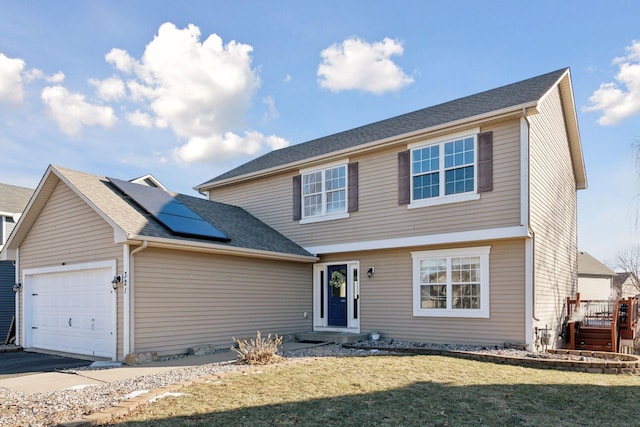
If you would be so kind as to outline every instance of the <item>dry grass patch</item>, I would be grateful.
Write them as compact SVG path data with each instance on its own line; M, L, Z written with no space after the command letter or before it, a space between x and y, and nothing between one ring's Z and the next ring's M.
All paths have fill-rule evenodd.
M142 408L119 426L302 425L350 425L438 425L537 426L542 425L565 426L593 426L610 425L615 420L616 426L637 425L637 403L640 398L640 377L591 374L535 369L434 356L377 356L368 357L321 358L313 361L274 366L256 373L222 375L219 380L183 389L188 397L168 398Z

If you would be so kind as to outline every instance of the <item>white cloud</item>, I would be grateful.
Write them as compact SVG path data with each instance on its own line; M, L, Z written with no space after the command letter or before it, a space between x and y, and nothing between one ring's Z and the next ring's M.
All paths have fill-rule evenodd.
M112 48L110 52L105 55L105 60L113 65L120 71L127 73L131 73L138 63L124 50L116 48Z
M181 163L191 163L209 161L215 163L221 164L239 156L255 156L264 152L266 147L273 150L288 146L289 143L284 139L273 135L267 136L255 131L246 131L243 136L238 135L232 132L227 132L223 135L216 135L208 137L193 137L189 139L188 143L178 148L174 151L174 155Z
M262 98L262 102L267 106L268 110L263 114L262 122L265 123L271 120L279 118L279 112L275 105L275 100L270 96Z
M112 77L103 80L89 79L89 83L96 87L98 92L98 96L102 99L106 101L116 101L125 97L126 93L125 86L124 82L120 79L116 77Z
M126 118L132 125L145 128L152 128L154 124L153 120L149 114L139 111L141 110L136 110L135 112L127 114Z
M1 53L0 54L0 102L6 102L12 104L20 104L24 101L24 97L22 73L26 65L24 60L17 58L10 58Z
M64 81L65 77L64 73L60 71L53 75L49 76L45 75L43 71L36 68L26 70L23 74L25 82L30 82L35 80L42 79L50 83L58 84Z
M211 34L202 43L200 30L195 24L179 30L172 22L161 25L155 38L147 45L141 59L135 59L126 50L112 49L104 58L119 71L133 75L126 84L131 100L139 103L140 109L127 115L127 120L135 126L169 128L180 138L185 139L187 143L174 151L175 158L184 163L204 161L215 162L233 155L254 154L270 149L271 137L264 137L258 132L247 131L241 136L233 130L244 127L243 116L251 105L251 101L261 83L257 73L251 66L251 46L233 41L225 44L217 34ZM275 105L272 100L266 102L269 107L268 117L276 115Z
M60 71L55 74L51 76L47 76L46 75L45 80L50 83L57 84L64 82L65 76L63 72Z
M92 126L98 125L107 128L111 127L115 124L117 120L111 107L95 105L86 102L83 95L69 92L66 88L57 85L44 88L41 95L42 100L47 107L50 115L56 122L62 132L71 135L76 135L80 133L83 125Z
M593 93L589 99L591 106L584 108L585 111L601 111L602 115L598 120L599 124L604 126L609 125L614 125L625 119L634 115L640 113L640 41L633 41L631 46L626 47L627 56L613 58L612 63L618 66L618 72L615 77L618 83L611 82L607 83L602 83L599 88Z
M346 90L360 90L377 94L397 90L414 82L413 78L407 75L389 58L393 55L402 55L404 50L400 42L386 37L382 42L368 43L358 38L351 38L343 41L340 45L334 44L321 52L322 60L317 72L319 84L323 87L335 92Z

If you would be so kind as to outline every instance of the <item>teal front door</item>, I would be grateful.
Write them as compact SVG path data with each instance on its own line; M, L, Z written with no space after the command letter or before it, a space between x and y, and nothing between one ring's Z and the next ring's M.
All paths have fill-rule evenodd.
M328 318L327 316L328 326L339 327L347 327L347 264L344 265L332 265L327 267Z

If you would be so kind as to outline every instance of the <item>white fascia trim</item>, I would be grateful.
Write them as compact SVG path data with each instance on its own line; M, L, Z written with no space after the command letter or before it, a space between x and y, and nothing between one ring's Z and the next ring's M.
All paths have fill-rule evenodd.
M130 350L131 338L130 334L131 330L131 293L129 287L129 280L131 276L130 271L130 246L127 244L123 244L123 281L122 283L123 295L123 355L125 356L132 352Z
M164 248L178 250L184 250L245 257L270 259L277 260L299 262L316 262L319 257L280 253L254 249L234 247L207 243L188 241L178 241L174 239L144 236L128 235L127 244L139 245L141 241L148 241L150 247Z
M15 338L15 344L19 346L22 345L21 335L21 329L22 325L20 307L20 296L25 290L21 289L15 293ZM21 283L20 278L20 268L19 247L16 251L15 264L15 283Z
M405 140L424 134L458 128L471 125L475 123L485 121L489 119L498 119L511 116L518 115L524 110L529 114L534 114L537 112L538 100L526 103L454 121L448 122L438 125L374 141L343 149L285 164L234 177L195 187L193 189L199 192L211 190L217 187L260 177L268 176L274 173L278 173L308 164L315 163L342 155L350 155L401 143Z
M526 226L514 226L508 227L437 234L377 240L344 243L327 245L310 246L304 248L309 252L316 255L360 251L387 249L406 247L412 247L460 243L530 237Z

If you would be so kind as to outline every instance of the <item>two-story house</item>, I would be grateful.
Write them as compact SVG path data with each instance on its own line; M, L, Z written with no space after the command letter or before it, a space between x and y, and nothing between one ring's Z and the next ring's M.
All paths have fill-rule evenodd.
M195 187L211 200L171 193L164 190L53 166L49 167L0 257L15 260L20 276L18 341L27 347L117 358L135 352L181 353L198 344L230 345L233 337L253 335L256 330L281 334L305 331L379 332L386 337L444 343L495 344L520 343L532 346L535 327L550 328L557 337L563 323L565 298L575 294L577 277L576 190L587 187L569 70L565 69L269 153Z
M9 236L13 230L29 199L33 193L32 189L6 184L0 183L0 251L2 249ZM16 282L15 277L15 269L13 263L9 261L0 261L0 343L4 343L9 337L12 324L15 313L15 297L13 289Z
M507 342L532 343L534 327L550 328L557 337L563 318L563 299L576 290L576 191L587 187L569 69L562 70L272 152L195 187L213 200L240 206L320 258L313 268L313 329L317 331L379 331L390 337L445 343L493 344Z

